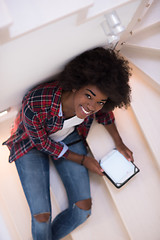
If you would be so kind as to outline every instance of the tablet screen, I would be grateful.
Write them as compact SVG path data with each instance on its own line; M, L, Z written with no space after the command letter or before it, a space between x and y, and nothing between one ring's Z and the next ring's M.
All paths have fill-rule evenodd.
M102 159L100 164L102 168L106 173L115 183L119 183L120 184L122 183L132 176L135 172L135 165L131 162L128 161L121 153L116 150L114 150L109 154L107 155Z

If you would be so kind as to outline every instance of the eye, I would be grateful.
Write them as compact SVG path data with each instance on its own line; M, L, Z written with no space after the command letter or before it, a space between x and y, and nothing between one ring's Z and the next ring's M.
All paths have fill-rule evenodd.
M104 106L105 102L98 102L99 105Z
M91 99L91 96L89 94L85 94L88 99Z

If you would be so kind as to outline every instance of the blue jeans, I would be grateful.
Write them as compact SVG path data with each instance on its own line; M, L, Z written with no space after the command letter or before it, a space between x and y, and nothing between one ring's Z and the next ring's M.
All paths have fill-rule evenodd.
M75 203L79 201L91 198L90 193L90 188L88 172L86 168L76 163L63 158L56 160L52 159L55 166L65 186L69 202L68 208L56 216L56 217L51 223L51 203L50 199L49 166L49 156L41 152L34 148L27 153L23 156L15 161L15 162L24 192L30 208L32 219L32 235L34 240L57 240L62 238L68 234L87 219L87 217L91 214L91 210L84 210L79 208ZM70 150L79 154L86 154L87 152L85 147L82 141L81 141L69 146ZM80 138L77 132L75 131L67 137L62 141L68 144L74 142ZM48 221L41 222L36 220L35 216L42 213L50 213L50 217Z

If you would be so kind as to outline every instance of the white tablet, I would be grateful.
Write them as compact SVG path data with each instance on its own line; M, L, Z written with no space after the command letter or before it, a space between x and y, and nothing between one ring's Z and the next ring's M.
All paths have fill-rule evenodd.
M112 150L110 153L103 157L100 161L100 165L101 167L104 171L104 173L111 181L117 188L119 188L121 187L137 173L140 171L135 164L129 161L117 150Z

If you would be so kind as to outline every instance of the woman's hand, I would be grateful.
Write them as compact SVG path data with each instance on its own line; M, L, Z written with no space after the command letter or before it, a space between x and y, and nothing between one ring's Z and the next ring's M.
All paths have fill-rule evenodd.
M69 152L67 158L67 159L75 162L79 164L82 164L82 160L84 156L83 164L86 168L95 173L100 174L98 175L103 176L103 172L104 172L102 168L100 166L96 159L95 159L92 157L85 155L86 156L80 155L69 150Z
M133 154L131 150L121 141L120 143L116 144L116 147L119 152L129 161L134 162Z
M87 156L86 155L83 163L83 164L86 168L93 172L99 174L97 175L103 176L103 171L104 173L103 169L102 169L97 161L97 160L94 159L94 158Z

